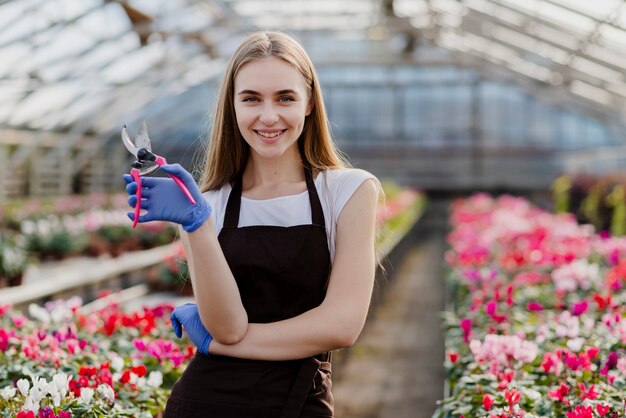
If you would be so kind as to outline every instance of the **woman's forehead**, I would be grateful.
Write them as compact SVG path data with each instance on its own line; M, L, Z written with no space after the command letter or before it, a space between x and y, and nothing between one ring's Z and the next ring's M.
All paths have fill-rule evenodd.
M307 85L305 80L299 71L290 64L276 56L251 61L242 66L235 77L235 92L237 93L241 90L251 90L259 92L271 92L273 93L285 90L295 90L306 89Z

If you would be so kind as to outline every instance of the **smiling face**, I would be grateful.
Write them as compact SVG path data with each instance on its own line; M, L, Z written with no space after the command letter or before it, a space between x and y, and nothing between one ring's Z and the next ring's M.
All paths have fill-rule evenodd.
M250 147L251 157L272 160L285 156L292 158L298 154L297 141L304 127L305 119L311 112L313 105L305 80L297 70L280 58L270 57L252 61L241 67L234 81L234 105L238 127L244 139Z

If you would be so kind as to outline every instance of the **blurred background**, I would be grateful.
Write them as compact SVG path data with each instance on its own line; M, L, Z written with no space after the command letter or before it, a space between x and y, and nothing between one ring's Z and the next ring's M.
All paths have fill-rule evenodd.
M308 51L318 71L334 136L354 166L370 171L385 182L390 205L380 217L382 223L403 212L412 216L400 233L415 238L415 223L422 218L419 234L430 238L416 254L407 248L388 258L397 262L398 273L407 261L410 276L433 278L410 289L423 299L405 299L396 306L422 306L423 311L403 310L393 323L402 325L418 318L427 322L391 337L379 329L374 347L382 341L431 339L432 344L410 351L411 362L400 362L398 367L423 380L389 384L388 370L381 372L377 389L393 391L389 404L399 405L398 399L414 400L402 411L418 411L418 397L431 413L436 400L443 396L443 346L438 315L446 299L440 282L446 207L452 198L480 191L523 195L554 211L572 211L580 221L621 236L626 229L626 0L341 0L0 0L0 288L0 302L20 306L78 294L88 303L108 292L121 290L120 300L133 301L135 307L162 291L174 292L160 298L173 301L190 293L179 279L187 275L174 229L166 225L145 226L134 232L124 214L127 208L122 177L133 160L119 139L125 123L133 134L143 119L147 121L154 151L193 170L200 156L197 151L207 136L212 108L227 60L246 34L259 29L282 30L295 35ZM337 387L338 406L345 417L405 417L369 392L360 392L348 384ZM363 387L363 375L345 373Z
M622 0L424 0L266 1L256 0L133 0L129 1L13 0L0 3L0 202L11 198L117 190L130 160L118 137L122 126L127 123L133 133L140 121L146 118L155 149L172 160L190 164L199 139L206 136L209 113L226 60L245 34L256 29L281 29L301 39L318 69L335 137L355 165L405 184L431 190L544 190L560 173L605 172L624 166L626 67L626 7Z

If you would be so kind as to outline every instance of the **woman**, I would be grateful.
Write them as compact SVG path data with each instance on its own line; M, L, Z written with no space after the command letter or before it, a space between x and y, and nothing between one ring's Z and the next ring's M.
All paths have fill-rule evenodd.
M175 385L165 411L165 417L333 417L330 351L352 345L361 331L368 311L375 271L375 216L380 187L376 178L363 170L349 168L333 145L318 79L311 62L303 48L290 36L277 32L260 32L249 35L233 55L228 66L217 103L203 177L198 187L190 174L177 164L162 166L165 171L181 178L198 203L193 206L170 178L144 178L142 208L148 211L139 221L162 220L180 223L197 304L178 306L172 315L173 328L180 337L180 323L198 347L198 353ZM136 186L127 175L129 204L134 207Z

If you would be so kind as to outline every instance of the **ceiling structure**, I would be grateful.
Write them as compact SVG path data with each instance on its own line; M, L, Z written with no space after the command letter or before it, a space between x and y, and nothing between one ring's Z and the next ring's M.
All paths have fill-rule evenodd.
M56 141L70 147L86 135L111 136L126 121L134 121L148 114L159 123L170 127L200 120L206 111L206 96L192 91L218 79L226 59L247 31L278 28L297 34L321 64L359 63L472 66L489 77L505 77L532 92L582 104L588 111L624 121L626 117L626 0L417 0L161 0L0 0L0 120L1 142Z

